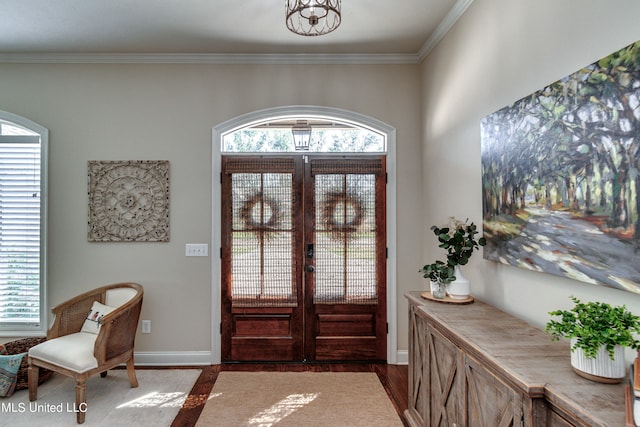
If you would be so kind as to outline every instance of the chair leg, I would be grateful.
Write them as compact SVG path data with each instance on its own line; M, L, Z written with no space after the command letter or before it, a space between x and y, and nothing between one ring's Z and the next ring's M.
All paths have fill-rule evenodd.
M37 398L37 392L39 373L39 366L29 364L28 369L28 380L29 400L34 402Z
M86 402L86 379L78 379L76 382L75 393L76 391L76 406L75 410L77 411L77 423L81 424L85 422Z
M131 388L135 388L138 387L138 383L134 367L134 360L132 356L127 362L126 364L128 377L130 382Z

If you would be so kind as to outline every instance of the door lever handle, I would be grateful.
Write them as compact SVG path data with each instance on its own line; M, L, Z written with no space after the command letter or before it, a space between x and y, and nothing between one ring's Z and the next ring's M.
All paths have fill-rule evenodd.
M309 258L313 258L314 256L314 245L315 244L311 243L307 245L307 249L306 256Z

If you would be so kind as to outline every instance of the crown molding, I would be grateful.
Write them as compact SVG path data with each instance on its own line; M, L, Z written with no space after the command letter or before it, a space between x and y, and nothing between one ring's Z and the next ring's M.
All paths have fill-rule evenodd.
M0 53L0 63L53 63L58 64L99 63L122 64L276 64L309 64L313 65L320 64L417 64L419 60L417 54L178 54L144 54L110 53L105 54L61 53L32 54L24 53Z
M418 52L417 54L418 62L422 62L453 26L473 2L473 0L458 0L456 3L445 17L440 23L429 38Z
M474 0L458 0L418 52L413 54L276 54L196 53L191 54L173 53L160 53L156 54L134 53L0 53L0 63L73 64L245 64L299 65L380 64L416 64L421 63L442 39L464 13Z

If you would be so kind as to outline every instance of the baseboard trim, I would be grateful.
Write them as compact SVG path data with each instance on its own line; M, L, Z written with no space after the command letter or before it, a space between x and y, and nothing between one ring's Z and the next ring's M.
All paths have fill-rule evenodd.
M139 366L193 366L212 365L212 356L210 351L173 352L168 351L166 352L135 352L134 355L135 364Z
M135 352L134 356L135 364L139 366L207 366L212 364L212 356L210 351L172 352L167 351L163 352ZM402 350L397 352L396 361L394 364L401 365L408 365L408 350Z
M409 355L408 350L398 350L396 354L396 363L394 364L401 365L408 365Z

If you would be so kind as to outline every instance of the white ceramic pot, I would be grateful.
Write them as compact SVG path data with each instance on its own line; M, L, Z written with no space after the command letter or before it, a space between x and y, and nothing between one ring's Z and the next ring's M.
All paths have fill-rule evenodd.
M447 292L452 299L465 299L469 297L470 293L470 284L469 280L465 278L462 274L460 267L457 264L455 267L455 273L456 280L452 282L447 285Z
M587 358L581 348L571 352L571 364L577 374L588 379L599 382L610 383L618 383L624 380L626 373L626 364L624 351L624 347L618 345L614 347L614 361L609 356L609 354L603 345L595 358ZM571 338L571 345L572 349L577 340L576 338Z

